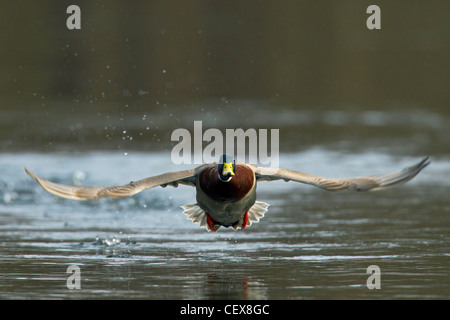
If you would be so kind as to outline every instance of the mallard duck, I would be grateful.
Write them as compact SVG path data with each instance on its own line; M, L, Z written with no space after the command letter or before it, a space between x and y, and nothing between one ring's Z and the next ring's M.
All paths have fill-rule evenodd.
M144 190L159 186L163 187L170 186L177 187L179 184L196 187L196 204L182 206L187 217L208 231L216 231L221 227L231 227L235 230L243 229L260 220L264 215L269 205L267 203L256 200L256 182L280 180L299 182L312 185L330 191L337 191L347 189L357 191L370 191L381 190L405 183L413 178L430 163L428 156L415 165L396 172L380 175L336 179L317 176L287 169L277 169L257 166L246 163L236 163L235 158L229 155L222 155L218 163L206 164L190 170L166 173L144 179L121 186L72 186L55 183L36 176L25 168L26 172L40 184L46 191L63 198L78 200L86 200L97 199L105 197L118 198L134 195Z

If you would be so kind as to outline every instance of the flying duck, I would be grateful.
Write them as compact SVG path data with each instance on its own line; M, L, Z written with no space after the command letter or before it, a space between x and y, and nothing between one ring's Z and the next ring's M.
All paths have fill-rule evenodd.
M276 180L293 181L309 184L330 191L337 191L347 189L357 191L370 191L381 190L405 183L413 178L424 168L431 163L428 156L415 165L396 172L380 175L346 178L327 178L291 170L261 167L246 163L236 163L234 157L229 155L222 155L218 163L206 164L190 170L166 173L144 179L121 186L72 186L55 183L42 178L38 177L25 168L26 172L40 184L46 191L63 198L78 200L86 200L97 199L105 197L118 198L134 195L144 190L159 186L163 187L170 186L176 187L180 184L196 187L196 204L182 206L186 215L193 223L197 223L208 231L216 231L221 227L231 227L235 230L243 229L260 220L264 215L269 205L267 203L256 200L256 183L262 181L272 181Z

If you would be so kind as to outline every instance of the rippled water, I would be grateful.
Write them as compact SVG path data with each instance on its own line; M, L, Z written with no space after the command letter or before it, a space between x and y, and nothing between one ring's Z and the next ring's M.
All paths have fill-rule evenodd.
M69 152L39 153L0 153L0 298L76 298L211 299L392 299L446 299L450 297L448 270L449 263L450 205L449 158L442 156L433 159L433 163L410 183L395 189L375 193L328 192L302 184L279 182L266 182L258 184L259 200L271 203L265 218L243 231L222 229L217 233L209 233L187 220L179 206L196 202L194 189L186 186L151 189L130 198L82 202L60 199L43 191L24 171L24 166L43 177L64 183L95 185L119 184L171 170L186 169L171 164L169 153L106 152L79 152L75 156ZM281 154L280 166L325 176L340 177L388 172L414 163L421 158L376 153L369 150L352 153L341 153L320 148L312 148L299 152ZM68 290L66 269L71 265L79 265L81 273L81 290ZM381 271L381 289L368 290L366 283L369 276L366 272L370 265L378 265Z

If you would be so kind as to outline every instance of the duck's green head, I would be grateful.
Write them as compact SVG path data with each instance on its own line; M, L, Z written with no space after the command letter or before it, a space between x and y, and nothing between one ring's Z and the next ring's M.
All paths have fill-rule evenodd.
M235 174L236 172L236 167L235 160L233 156L224 154L220 157L218 167L218 171L219 179L224 182L229 182Z

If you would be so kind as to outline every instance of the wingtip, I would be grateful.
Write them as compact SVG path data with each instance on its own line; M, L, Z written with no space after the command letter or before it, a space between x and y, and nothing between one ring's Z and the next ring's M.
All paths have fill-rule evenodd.
M25 168L26 173L32 178L36 181L37 181L38 184L42 186L41 187L48 191L48 190L44 183L45 181L45 179L40 178L33 173L27 169ZM49 192L51 193L50 190Z
M40 178L38 178L35 174L30 171L25 167L24 169L27 174L34 179L40 183Z
M431 164L431 160L429 156L426 156L419 164L419 166L420 170L421 170L427 166Z
M34 174L29 171L25 166L24 168L25 172L29 175L34 178Z

